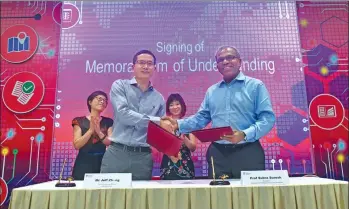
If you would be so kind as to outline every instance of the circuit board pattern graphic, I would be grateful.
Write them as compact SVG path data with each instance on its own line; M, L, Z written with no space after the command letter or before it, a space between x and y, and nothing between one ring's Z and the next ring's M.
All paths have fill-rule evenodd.
M15 64L5 60L7 54L1 53L1 107L1 137L0 141L1 147L1 176L7 184L10 192L13 188L50 180L50 170L53 130L53 124L56 89L60 27L53 19L53 11L58 2L50 1L2 2L0 4L1 11L0 15L1 25L1 45L4 46L8 29L16 25L23 25L31 27L38 37L38 46L34 54L28 60ZM7 108L3 102L12 99L7 96L3 96L5 86L17 75L25 75L25 72L34 73L42 81L45 90L43 94L43 98L39 105L32 111L25 113L15 113L10 110L15 107L10 105L21 105L18 103L11 103ZM8 204L9 197L5 204ZM20 30L16 32L25 32ZM29 100L28 104L33 101Z
M317 175L329 178L344 179L348 179L348 104L349 100L348 91L348 74L349 70L348 61L348 1L330 1L321 3L303 2L297 2L297 10L299 22L299 28L305 76L305 81L307 89L307 98L311 115L310 128L313 146L312 147L314 155ZM332 118L317 118L316 113L320 114L315 108L326 108L310 105L318 100L332 99L333 103L326 104L337 112L344 108L344 113Z

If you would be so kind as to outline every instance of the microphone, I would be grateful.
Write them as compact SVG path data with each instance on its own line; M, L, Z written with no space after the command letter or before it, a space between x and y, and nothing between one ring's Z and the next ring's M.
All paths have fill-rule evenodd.
M74 187L77 185L74 183L70 181L73 181L73 179L74 178L70 177L67 178L68 182L64 182L64 183L61 182L63 174L64 169L66 162L66 158L65 158L60 174L59 179L55 186L56 187Z
M212 169L213 179L210 183L211 186L224 185L230 185L230 182L229 181L225 181L225 179L229 176L225 175L220 176L220 178L221 180L216 181L216 176L214 166L213 156L211 156L211 163Z

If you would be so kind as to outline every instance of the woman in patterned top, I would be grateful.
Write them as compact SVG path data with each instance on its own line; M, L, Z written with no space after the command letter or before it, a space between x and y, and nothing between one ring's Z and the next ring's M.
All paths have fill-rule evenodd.
M100 173L101 161L105 152L106 148L110 143L108 139L112 132L113 120L109 118L101 116L101 114L106 108L108 103L108 99L106 93L102 91L94 91L87 99L87 105L90 113L88 116L76 117L72 122L74 138L73 143L75 149L80 151L79 152L75 160L72 174L74 179L79 180L83 180L85 173Z
M160 170L161 173L160 178L164 180L172 180L191 179L195 177L195 171L194 164L191 157L191 152L195 151L196 147L196 142L197 140L195 136L191 134L186 135L181 135L183 142L182 147L181 145L180 151L177 157L164 155L162 159ZM185 116L186 110L186 106L183 99L180 94L171 94L167 100L166 105L166 111L167 115L174 119L179 119Z

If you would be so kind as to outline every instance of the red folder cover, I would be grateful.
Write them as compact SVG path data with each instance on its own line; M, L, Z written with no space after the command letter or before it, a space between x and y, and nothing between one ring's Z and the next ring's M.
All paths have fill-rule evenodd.
M158 151L163 153L169 156L177 156L179 152L180 148L182 144L182 140L180 138L164 129L154 122L150 121L148 127L147 139L147 143L157 149Z
M216 128L205 129L201 130L193 131L192 134L198 138L201 142L212 142L216 141L221 140L221 137L225 135L232 135L233 133L233 129L232 131L231 127L218 127Z

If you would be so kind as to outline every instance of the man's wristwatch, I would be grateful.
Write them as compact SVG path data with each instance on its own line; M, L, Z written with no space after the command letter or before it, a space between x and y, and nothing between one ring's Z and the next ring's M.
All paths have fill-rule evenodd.
M246 134L242 131L241 132L244 136L244 137L243 141L247 142L247 138Z

